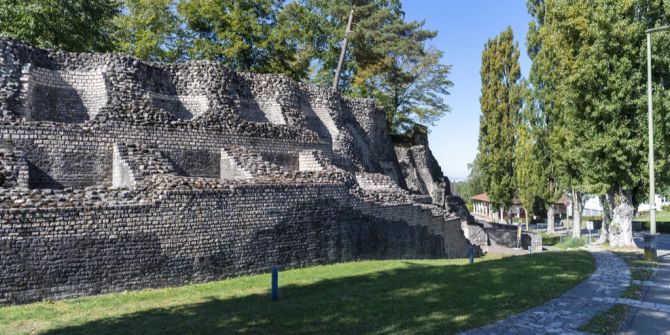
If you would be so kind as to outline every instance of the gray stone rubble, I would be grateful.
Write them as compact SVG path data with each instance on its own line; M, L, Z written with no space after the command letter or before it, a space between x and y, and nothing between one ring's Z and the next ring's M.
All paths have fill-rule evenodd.
M48 298L62 298L140 288L167 286L266 271L274 263L284 268L367 258L425 258L466 256L471 243L484 251L487 241L472 223L462 201L446 201L448 184L427 145L427 138L411 144L410 152L395 147L387 130L385 114L368 100L344 98L333 90L309 87L280 75L237 73L214 62L200 61L175 64L144 62L128 56L113 54L77 54L44 50L0 36L0 303L19 303Z

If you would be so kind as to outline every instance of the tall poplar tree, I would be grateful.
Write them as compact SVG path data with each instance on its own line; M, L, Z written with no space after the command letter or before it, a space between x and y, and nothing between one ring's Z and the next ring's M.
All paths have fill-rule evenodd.
M544 135L541 122L538 118L536 107L532 102L531 92L524 88L525 96L524 100L530 102L525 104L519 117L516 127L516 140L514 156L514 169L517 192L517 196L523 206L526 213L526 225L528 225L529 217L535 214L535 210L536 204L543 202L547 187L546 183L547 179L544 168L544 163L542 151L542 136Z
M494 207L503 212L508 213L515 194L514 154L515 140L515 125L522 105L518 43L514 42L513 30L509 26L504 32L486 43L482 56L482 64L480 72L482 84L480 102L482 114L480 118L479 155L482 171L482 181L485 189Z
M525 98L525 103L533 108L536 116L535 133L536 144L542 163L541 171L545 179L545 186L540 195L542 201L545 205L547 214L547 230L551 232L555 231L555 203L567 191L573 180L579 180L579 170L566 163L567 161L563 156L569 151L565 145L568 134L562 126L561 111L557 102L561 94L556 87L560 77L553 70L553 55L546 49L540 52L543 42L543 37L540 33L540 27L544 26L545 12L545 0L528 0L528 11L533 18L529 24L529 29L527 35L527 50L529 57L532 61L528 82L529 91ZM581 226L580 220L574 220L575 225Z
M537 48L532 56L534 73L542 78L537 88L544 103L553 104L544 110L558 126L553 131L559 150L552 151L554 161L567 182L566 187L592 194L604 195L613 214L608 229L608 239L611 245L633 245L631 222L638 201L645 198L647 179L646 166L646 56L645 29L669 22L665 6L658 1L631 1L599 0L595 1L531 0L529 4L530 13L536 18L531 30ZM667 106L666 79L668 72L667 44L667 40L655 39L654 46L657 53L654 70L656 97L660 106L655 112L658 139L655 144L657 153L667 153L668 132L659 131L667 127ZM657 155L659 184L664 184L667 173L666 155Z

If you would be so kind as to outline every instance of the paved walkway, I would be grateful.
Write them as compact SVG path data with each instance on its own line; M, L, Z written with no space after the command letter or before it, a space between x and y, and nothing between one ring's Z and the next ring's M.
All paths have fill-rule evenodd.
M643 286L643 293L641 301L632 300L624 301L617 301L617 303L624 303L633 307L627 321L624 325L621 334L631 335L638 334L663 334L670 335L670 261L669 257L670 237L666 234L661 234L658 239L659 254L658 265L653 271L652 279L645 281L634 281L632 282Z
M582 325L586 323L596 314L609 308L630 282L630 271L624 261L609 252L595 249L591 251L596 261L596 271L586 280L562 295L542 305L511 317L480 328L461 333L471 335L494 334L584 334L576 330Z

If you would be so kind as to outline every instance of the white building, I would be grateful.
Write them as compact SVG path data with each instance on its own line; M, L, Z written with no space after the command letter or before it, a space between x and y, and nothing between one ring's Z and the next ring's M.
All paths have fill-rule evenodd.
M583 209L582 216L599 216L603 214L603 207L598 196L588 196ZM662 206L670 205L668 199L657 194L655 198L656 208L657 211L661 211ZM637 210L639 212L644 212L649 211L649 207L650 207L648 203L640 203ZM572 205L570 202L567 208L568 214L572 217Z

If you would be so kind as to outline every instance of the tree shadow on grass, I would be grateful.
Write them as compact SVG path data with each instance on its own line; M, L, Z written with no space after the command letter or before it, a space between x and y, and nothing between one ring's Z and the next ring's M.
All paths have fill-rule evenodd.
M406 268L322 281L307 285L288 285L280 287L280 301L271 302L267 293L222 299L211 297L204 302L169 308L158 308L49 331L45 334L252 334L259 333L282 334L383 334L402 333L413 334L454 333L486 324L536 306L559 295L587 277L594 269L592 258L582 253L547 253L518 257L512 257L469 265L434 266L407 261ZM558 272L564 276L554 277Z

